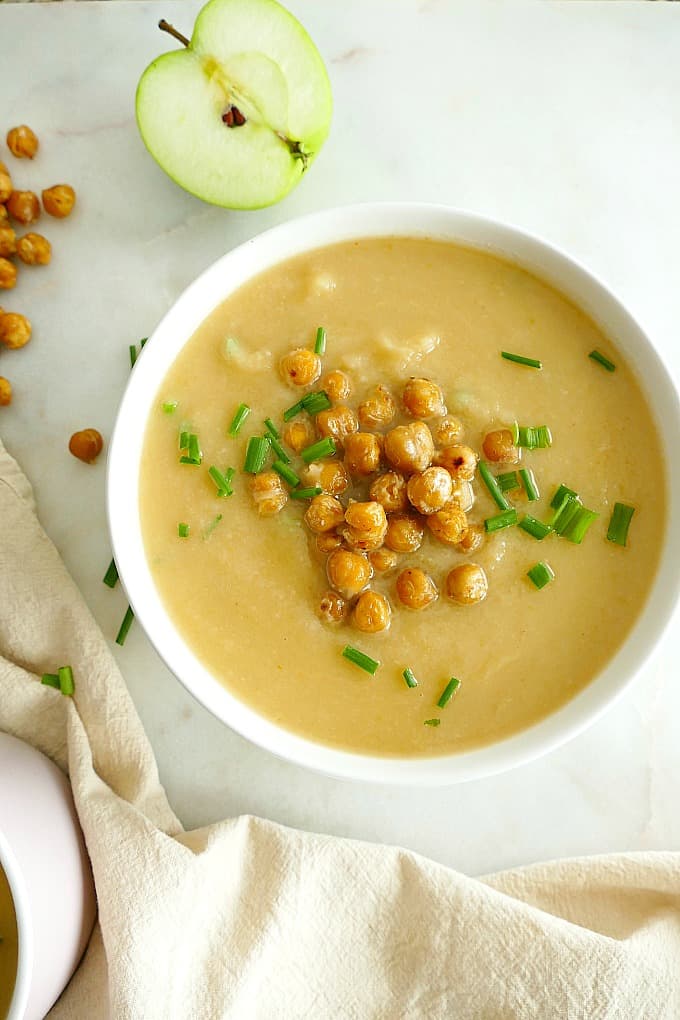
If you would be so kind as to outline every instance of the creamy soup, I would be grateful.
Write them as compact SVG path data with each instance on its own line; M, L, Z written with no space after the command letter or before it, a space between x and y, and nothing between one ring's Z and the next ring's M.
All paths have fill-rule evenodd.
M17 967L17 927L12 895L4 872L0 866L0 1018L7 1017L14 989Z
M146 552L159 592L180 633L204 664L230 691L276 724L327 745L382 755L437 755L484 745L515 733L555 711L592 680L622 643L639 613L656 572L665 524L666 482L659 437L638 382L615 345L569 300L532 274L493 255L434 240L393 238L339 244L305 254L267 271L234 293L196 330L163 381L147 426L141 471L141 516ZM382 384L392 395L397 409L394 419L371 430L380 434L414 420L402 401L408 379L430 380L441 388L452 430L448 440L439 414L422 416L438 447L461 443L482 461L470 485L474 503L466 517L481 544L471 551L439 541L427 526L419 549L387 555L386 571L375 569L369 587L392 610L388 628L375 634L356 629L359 607L335 625L319 617L319 606L329 588L324 555L303 519L310 500L292 499L273 517L259 516L243 466L248 439L264 435L267 417L283 435L283 411L324 383L292 387L280 374L281 359L297 348L314 349L317 326L327 330L322 372L342 370L353 387L342 403L354 411ZM577 493L583 506L597 513L580 544L552 531L540 540L518 525L528 515L541 524L555 519L555 496L561 483ZM530 468L540 496L530 502L525 483L500 494L511 511L508 527L483 524L502 513L479 471L495 476ZM437 596L419 611L400 602L397 580L410 567L427 573ZM485 579L487 597L468 605L451 599L451 571L471 562ZM498 430L523 443L520 463L492 462L486 437ZM606 539L615 503L634 509L625 545ZM382 464L338 498L345 510L349 498L368 501L367 489L387 465ZM348 645L381 664L373 676L341 655ZM230 495L208 475L210 466L235 468ZM179 461L190 452L180 431L197 435L202 452L201 465ZM227 434L235 409L243 402L252 410L234 439ZM541 369L507 361L502 350L541 361ZM532 449L526 427L542 427L547 445ZM301 459L288 445L289 465L306 482ZM447 704L437 704L452 677L460 682ZM595 349L616 367L612 372L588 355ZM526 575L538 563L548 564L535 575L540 588ZM410 688L402 675L408 667L418 683Z

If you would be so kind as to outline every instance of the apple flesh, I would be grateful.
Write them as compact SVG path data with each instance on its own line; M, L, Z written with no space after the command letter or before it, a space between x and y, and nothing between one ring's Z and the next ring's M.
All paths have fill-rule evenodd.
M310 37L296 19L274 0L212 0L200 11L187 47L158 57L144 72L137 88L136 113L140 133L148 150L165 172L186 190L209 203L239 209L257 208L272 204L286 195L299 181L314 159L328 135L332 109L330 83L322 60Z

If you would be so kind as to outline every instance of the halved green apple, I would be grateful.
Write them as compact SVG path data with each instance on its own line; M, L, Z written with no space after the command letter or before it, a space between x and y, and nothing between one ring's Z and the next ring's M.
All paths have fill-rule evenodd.
M275 0L211 0L198 15L190 41L164 22L160 23L187 47L161 56L146 69L138 85L136 100L137 123L145 146L164 171L183 188L210 203L237 209L257 208L274 203L287 194L301 178L328 136L332 109L330 84L322 59L308 34L296 19Z

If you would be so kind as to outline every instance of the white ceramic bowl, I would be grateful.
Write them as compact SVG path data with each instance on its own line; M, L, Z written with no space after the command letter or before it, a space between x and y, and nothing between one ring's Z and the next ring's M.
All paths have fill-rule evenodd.
M0 733L0 862L12 892L18 928L18 971L8 1020L42 1020L70 979L81 957L93 927L96 909L95 893L89 863L68 782L58 768L37 750L7 734Z
M280 728L245 705L212 677L181 637L160 600L144 554L138 508L138 478L145 425L163 377L187 340L212 310L242 284L269 267L309 249L355 238L385 235L424 236L455 241L506 256L556 286L584 310L612 337L636 371L659 422L664 424L662 435L674 442L680 433L680 405L672 382L649 339L611 292L588 271L548 244L511 227L447 207L402 203L352 206L318 213L279 226L249 241L219 259L183 293L158 326L139 359L122 400L110 448L108 467L108 512L115 559L135 614L162 658L190 692L217 717L254 742L285 758L328 774L356 779L405 784L447 784L497 773L540 756L577 734L593 721L623 692L659 639L677 601L680 557L680 532L668 530L659 574L640 618L622 648L592 683L561 709L522 733L481 749L444 757L407 759L381 758L350 753L322 746ZM675 519L680 507L680 472L670 470L678 454L666 443L670 494L669 520Z

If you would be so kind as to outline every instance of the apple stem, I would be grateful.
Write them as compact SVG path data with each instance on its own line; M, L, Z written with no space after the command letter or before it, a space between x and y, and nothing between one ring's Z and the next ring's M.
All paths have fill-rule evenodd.
M163 31L168 33L180 42L186 47L190 47L190 40L187 38L164 19L161 19L158 24L158 27Z

